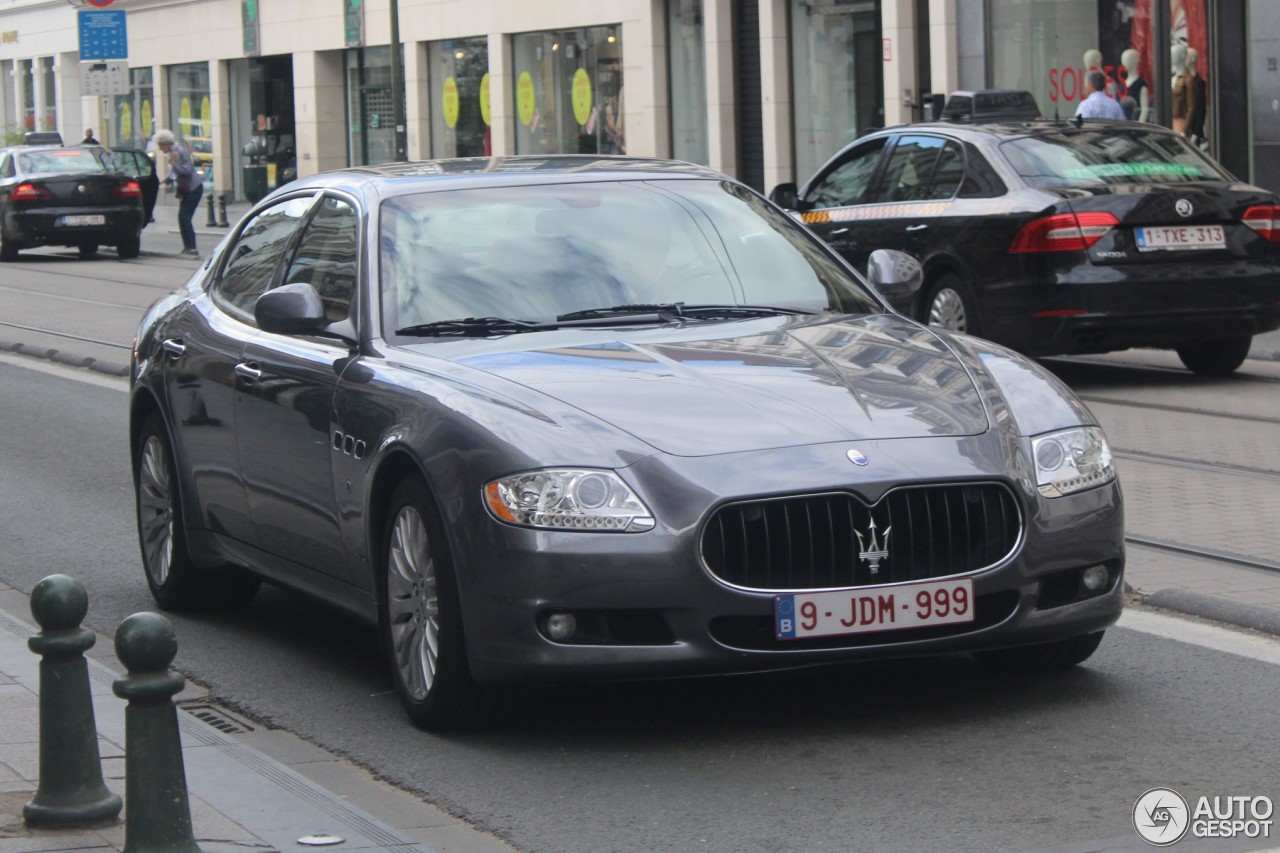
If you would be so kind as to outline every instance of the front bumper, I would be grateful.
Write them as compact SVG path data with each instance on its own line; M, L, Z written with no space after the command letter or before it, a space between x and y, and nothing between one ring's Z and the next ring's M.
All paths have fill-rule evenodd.
M1064 498L1042 499L1002 473L982 470L984 454L942 454L954 460L936 472L944 481L1001 478L1012 486L1023 506L1025 529L1020 546L1003 562L972 574L978 621L969 624L794 641L779 640L773 635L774 593L736 589L712 576L700 559L699 538L702 523L715 505L745 496L824 489L848 488L872 504L905 473L877 445L897 444L895 458L919 458L908 444L937 451L939 445L982 444L981 439L930 439L860 444L887 469L876 482L833 481L832 472L853 466L815 465L823 450L800 447L782 454L790 464L779 468L778 450L760 458L678 460L679 476L661 458L646 459L626 474L652 502L656 483L666 490L656 502L673 501L685 511L655 511L664 525L642 534L551 533L512 528L485 517L486 531L455 548L468 651L474 676L485 684L657 678L758 671L852 661L970 651L1050 641L1106 629L1118 619L1123 603L1123 505L1117 482ZM1062 594L1062 579L1100 563L1110 570L1107 586L1085 599ZM573 613L586 635L553 642L545 624L550 613Z

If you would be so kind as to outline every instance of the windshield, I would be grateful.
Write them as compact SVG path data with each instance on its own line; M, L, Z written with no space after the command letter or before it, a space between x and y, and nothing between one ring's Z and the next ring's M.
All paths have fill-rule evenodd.
M24 175L57 174L92 171L105 171L106 167L99 160L94 150L86 148L68 148L19 153L18 158L19 169Z
M1165 133L1154 133L1139 129L1129 130L1110 127L1104 129L1076 131L1068 130L1012 140L1003 144L1001 149L1012 166L1030 186L1039 188L1095 186L1117 184L1163 184L1210 180L1230 180L1229 176L1181 137Z
M381 279L384 327L391 330L464 318L496 318L545 323L575 312L631 305L732 305L773 306L805 312L862 313L881 310L880 305L794 223L739 186L719 181L672 180L557 184L458 190L397 197L382 204L380 227Z

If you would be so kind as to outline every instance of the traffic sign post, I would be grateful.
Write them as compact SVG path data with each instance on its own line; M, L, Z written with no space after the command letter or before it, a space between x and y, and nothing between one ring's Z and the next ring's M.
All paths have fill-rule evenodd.
M128 60L128 52L126 12L122 10L83 10L78 12L79 41L80 61Z

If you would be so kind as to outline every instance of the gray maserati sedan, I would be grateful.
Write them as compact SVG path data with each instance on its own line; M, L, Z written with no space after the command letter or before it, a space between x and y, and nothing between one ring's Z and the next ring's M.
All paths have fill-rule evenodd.
M294 181L259 202L183 287L148 310L135 340L129 417L143 570L153 596L166 610L246 603L264 580L321 598L375 625L406 711L416 725L434 730L472 723L498 686L739 673L881 658L967 652L997 664L1053 669L1085 661L1122 610L1123 504L1106 437L1085 405L1035 362L981 339L922 326L887 307L920 287L920 268L906 254L876 252L865 281L806 228L741 183L699 166L658 160L571 156L467 159L344 169Z

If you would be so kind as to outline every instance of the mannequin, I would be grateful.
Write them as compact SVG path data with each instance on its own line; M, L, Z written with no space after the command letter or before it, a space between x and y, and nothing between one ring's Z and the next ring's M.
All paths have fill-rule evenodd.
M1187 48L1184 44L1174 44L1171 48L1172 96L1172 129L1177 133L1186 134L1190 109L1189 94L1191 86L1189 78L1186 72Z
M1131 48L1122 53L1121 62L1126 74L1125 82L1127 95L1135 100L1136 108L1133 120L1144 122L1148 120L1151 111L1150 94L1146 81L1139 75L1140 55L1138 51Z
M1084 74L1081 75L1082 81L1089 71L1094 69L1105 72L1102 65L1103 61L1102 54L1098 49L1089 49L1084 52L1083 57ZM1081 100L1088 96L1089 92L1082 84L1080 96ZM1108 79L1107 94L1110 96L1114 96L1110 79Z
M1198 52L1193 48L1188 48L1185 68L1188 78L1188 116L1186 134L1197 144L1201 144L1204 138L1204 127L1207 111L1207 83L1198 73Z

